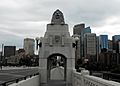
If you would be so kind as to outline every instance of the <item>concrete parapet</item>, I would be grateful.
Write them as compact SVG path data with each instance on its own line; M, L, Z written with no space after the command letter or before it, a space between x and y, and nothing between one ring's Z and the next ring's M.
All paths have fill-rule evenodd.
M120 86L120 83L112 81L110 81L97 77L89 75L89 71L87 70L82 70L81 73L73 71L73 75L72 80L73 78L72 82L73 86Z

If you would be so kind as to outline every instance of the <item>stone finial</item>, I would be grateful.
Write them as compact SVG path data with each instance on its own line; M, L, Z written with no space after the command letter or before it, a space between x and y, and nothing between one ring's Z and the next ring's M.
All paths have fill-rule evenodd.
M64 19L63 13L58 9L53 13L53 14L51 22L51 24L65 24Z

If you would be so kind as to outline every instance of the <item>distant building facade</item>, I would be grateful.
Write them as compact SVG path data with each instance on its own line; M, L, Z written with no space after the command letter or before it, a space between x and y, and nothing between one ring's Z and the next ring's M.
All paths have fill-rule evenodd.
M7 64L10 65L19 65L20 60L21 58L25 58L25 50L24 49L21 49L17 50L15 55L11 56L8 58L7 59Z
M118 45L119 51L118 53L120 53L120 41L118 41Z
M112 35L112 40L115 41L116 41L120 40L120 35L114 35L113 37Z
M7 57L14 56L16 52L16 46L4 46L4 56Z
M94 33L86 33L84 36L84 54L85 58L92 59L92 60L96 60L97 49L96 42L96 34Z
M85 25L83 22L82 24L78 24L74 26L73 31L73 35L79 35L80 43L79 42L80 46L80 51L77 51L81 53L79 54L80 56L78 57L82 58L83 56L84 51L83 42L83 37Z
M96 36L96 47L97 59L97 63L98 61L98 60L100 52L100 41L99 43L100 39L99 41L99 36Z
M35 40L30 38L25 38L24 41L24 49L26 53L26 54L33 55L34 55L34 50L35 46L34 48L35 44Z
M99 42L100 46L100 52L103 51L104 53L104 50L108 50L108 35L101 35L99 36L99 40L100 44Z
M91 31L90 27L85 27L85 24L83 22L82 24L78 24L74 26L73 31L73 35L79 35L80 37L80 58L83 58L84 56L84 34L87 33L91 33Z
M114 35L113 37L112 35L113 47L113 52L115 53L119 53L118 41L120 41L120 35Z
M87 33L91 33L91 28L90 27L86 27L84 30L84 34Z
M78 24L74 26L73 31L73 35L77 34L75 35L81 35L82 32L83 34L83 29L85 28L85 24L83 22L82 24Z
M0 61L2 58L2 51L0 51Z
M113 51L113 41L112 40L108 40L108 51Z

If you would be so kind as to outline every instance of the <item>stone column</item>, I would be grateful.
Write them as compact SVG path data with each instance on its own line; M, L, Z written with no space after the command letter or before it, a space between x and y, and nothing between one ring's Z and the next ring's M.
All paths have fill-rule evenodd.
M41 84L46 84L47 82L47 59L40 58L39 61L39 70L41 77Z

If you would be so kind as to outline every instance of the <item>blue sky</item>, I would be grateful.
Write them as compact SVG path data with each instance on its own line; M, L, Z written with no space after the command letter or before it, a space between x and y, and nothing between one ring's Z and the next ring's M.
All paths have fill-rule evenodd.
M22 48L23 46L23 39L27 37L32 38L34 38L44 36L44 34L46 30L46 24L50 23L53 12L57 9L60 9L63 13L65 18L65 22L69 25L69 30L72 36L72 29L75 24L85 23L86 25L91 27L93 33L96 33L97 35L104 34L108 34L110 39L111 39L112 35L119 34L120 34L120 0L0 0L0 44L4 43L6 45L14 45L18 47L18 48Z

